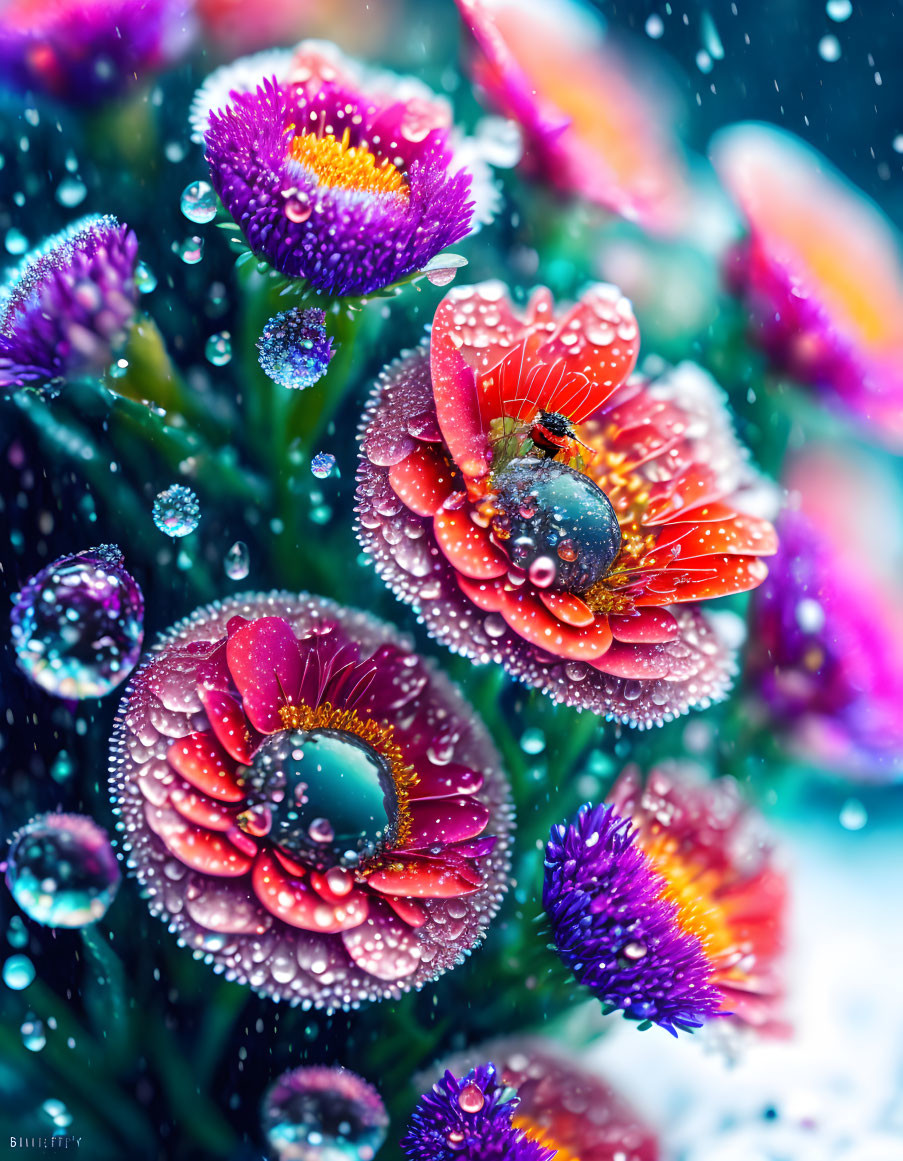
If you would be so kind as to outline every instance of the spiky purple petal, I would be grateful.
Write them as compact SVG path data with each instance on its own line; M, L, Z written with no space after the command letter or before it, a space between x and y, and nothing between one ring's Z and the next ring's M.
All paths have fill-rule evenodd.
M699 938L680 929L676 903L662 896L664 881L635 840L636 831L629 818L618 816L612 806L585 804L571 823L553 826L546 850L543 901L559 956L580 984L589 987L608 1009L621 1009L628 1018L656 1023L676 1036L676 1028L690 1030L716 1014L721 1006L721 994L709 981L711 968Z

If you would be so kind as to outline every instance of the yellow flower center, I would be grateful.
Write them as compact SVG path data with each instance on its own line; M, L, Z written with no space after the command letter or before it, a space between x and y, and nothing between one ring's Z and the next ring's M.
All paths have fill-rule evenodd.
M290 149L291 157L312 173L320 185L363 193L392 196L406 202L409 196L409 188L402 172L388 159L379 160L365 144L354 146L350 145L350 134L347 128L341 139L328 134L321 135L311 132L297 133L292 140Z
M580 1156L563 1147L552 1137L546 1129L532 1121L528 1116L516 1113L512 1120L512 1126L524 1132L529 1139L555 1151L553 1161L581 1161Z

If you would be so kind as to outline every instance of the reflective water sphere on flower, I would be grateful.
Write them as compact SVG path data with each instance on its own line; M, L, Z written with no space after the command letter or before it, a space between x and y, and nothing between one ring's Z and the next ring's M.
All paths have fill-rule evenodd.
M366 615L315 597L251 593L202 610L173 629L137 675L122 705L111 749L111 789L131 865L149 895L149 905L187 946L209 957L216 970L264 994L308 1007L347 1008L422 986L463 960L483 936L506 887L511 819L507 785L494 748L475 713L434 667L416 656L390 628Z

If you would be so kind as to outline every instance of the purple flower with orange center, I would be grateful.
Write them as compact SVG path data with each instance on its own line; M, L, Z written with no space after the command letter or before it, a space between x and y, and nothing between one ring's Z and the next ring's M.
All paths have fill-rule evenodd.
M496 1061L498 1081L516 1093L517 1103L513 1113L512 1126L531 1140L553 1151L554 1161L658 1161L660 1151L656 1137L621 1096L600 1076L563 1057L548 1040L540 1037L515 1036L485 1044L447 1062L447 1068L456 1076L462 1074L476 1059Z
M585 9L565 0L552 6L539 2L515 3L510 0L456 0L473 39L470 61L471 74L493 108L517 122L524 136L524 166L538 178L566 194L575 194L655 232L674 233L685 217L688 200L683 161L668 129L671 100L660 78L604 37L599 22Z
M0 390L13 391L30 385L52 392L67 380L104 374L125 339L136 310L138 292L135 280L137 242L134 232L110 215L85 218L47 240L13 272L0 292Z
M304 42L294 51L261 53L214 72L195 97L191 120L196 134L202 134L213 185L240 230L249 250L286 278L305 280L312 289L335 296L362 296L384 290L425 269L443 248L461 239L488 217L487 199L474 200L475 184L485 185L486 165L454 131L449 106L416 81L368 71L321 42Z
M554 826L547 848L543 900L558 953L578 981L599 996L605 1011L621 1010L627 1018L662 1027L672 1033L694 1030L715 1016L730 1015L736 1021L767 1032L782 1030L776 1011L783 989L778 963L783 946L786 889L783 875L775 869L770 848L757 832L756 820L729 779L708 783L675 766L655 768L642 787L636 771L627 769L613 789L609 805L583 807L571 824Z
M899 708L903 698L903 599L899 577L900 542L898 513L903 500L897 480L872 456L867 460L848 449L822 445L794 456L784 476L794 505L780 517L781 544L772 573L750 606L751 628L746 676L769 720L794 754L850 776L881 782L899 778L903 770L903 726Z
M429 342L385 369L365 414L358 482L359 537L383 578L440 641L476 660L500 662L513 676L563 702L644 728L724 697L734 671L733 651L700 606L707 599L755 588L768 572L761 557L775 551L774 529L760 516L761 486L733 432L723 395L704 372L687 364L652 378L630 378L640 339L630 305L613 286L592 285L575 305L556 315L550 293L540 287L522 311L514 308L500 282L450 291L437 310Z
M722 129L712 143L711 156L719 175L747 220L748 234L730 253L725 277L750 311L754 337L779 369L815 390L827 404L856 415L897 448L903 440L903 279L898 233L881 211L814 150L793 135L769 126L749 123Z
M216 970L273 998L332 1010L417 989L464 959L484 933L505 888L511 820L506 783L488 734L452 686L387 627L366 615L314 597L276 594L243 596L200 610L169 633L134 680L123 702L112 744L111 787L129 860L149 897L152 912L165 918L181 942L213 962Z
M401 1145L409 1161L553 1161L554 1151L529 1137L511 1123L518 1102L515 1094L500 1081L494 1064L484 1064L460 1077L449 1070L419 1101Z
M120 95L138 79L175 61L189 45L195 33L189 0L8 0L0 12L0 83L21 92L36 91L79 106L91 106Z

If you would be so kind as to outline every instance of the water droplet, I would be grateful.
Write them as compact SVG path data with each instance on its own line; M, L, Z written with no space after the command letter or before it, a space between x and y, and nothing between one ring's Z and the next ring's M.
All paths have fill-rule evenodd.
M224 559L224 569L226 574L230 579L238 581L246 579L250 570L250 559L248 545L242 541L236 541L228 551Z
M841 809L839 819L845 830L856 831L863 829L868 821L868 813L863 803L855 798L849 798L844 803Z
M73 177L66 177L58 186L55 196L58 203L67 208L73 208L81 204L87 194L87 187L83 182Z
M827 62L835 62L841 58L841 47L838 38L832 34L827 34L821 38L818 44L818 52L820 57Z
M472 1114L478 1113L483 1107L485 1103L485 1098L483 1092L478 1085L472 1082L466 1082L462 1088L458 1097L458 1104L463 1111Z
M467 259L459 255L446 253L437 255L433 258L422 268L421 273L426 275L429 282L433 285L440 287L448 286L454 279L458 270L467 265Z
M323 479L330 476L335 466L336 462L335 456L329 453L321 452L311 458L310 469L313 475L319 479Z
M385 1140L389 1121L383 1102L374 1088L354 1073L344 1068L301 1067L283 1074L267 1092L262 1108L262 1124L268 1145L279 1161L295 1158L305 1161L323 1161L327 1158L341 1158L345 1161L372 1161Z
M105 831L86 815L48 814L33 819L15 835L9 851L6 882L16 902L33 921L52 927L82 927L98 920L105 914L117 892L121 877L119 865Z
M647 955L648 951L646 944L638 940L632 940L624 945L619 953L622 958L630 963L635 963L642 959Z
M25 955L17 954L7 959L4 964L2 973L4 983L12 990L20 991L25 989L33 982L36 973L32 961Z
M19 230L13 227L6 232L5 239L5 247L8 253L12 255L17 256L25 253L28 248L28 241L24 234Z
M175 484L158 494L153 504L153 519L156 526L160 531L174 538L186 537L197 528L200 520L200 506L196 494L187 486Z
M186 239L181 243L174 243L173 248L184 263L190 265L198 264L203 259L204 243L203 239L197 236L193 236Z
M74 772L74 764L71 758L67 752L63 750L56 757L50 769L50 774L54 781L61 784L67 782Z
M24 1046L31 1052L40 1052L46 1045L46 1036L43 1023L32 1016L22 1023L20 1030Z
M538 728L530 728L525 730L521 737L520 742L521 749L526 753L532 755L537 755L543 752L546 746L546 740L544 732Z
M144 600L139 585L124 567L122 555L116 546L106 545L57 560L30 579L19 594L12 614L12 638L20 668L34 682L55 696L74 699L102 697L124 681L139 659L143 637Z
M16 915L10 919L7 931L7 940L11 947L22 948L26 946L29 938L27 929L24 922L20 916Z
M286 192L284 210L285 216L292 222L296 224L302 224L310 218L313 210L313 205L309 194L304 191L295 190Z
M135 283L140 293L145 294L151 293L156 287L158 283L157 277L147 265L143 262L139 262L136 268L135 277Z
M660 15L656 14L651 14L647 19L645 25L646 34L652 39L658 39L662 37L665 30L663 21Z
M523 154L523 135L517 122L507 118L495 116L485 116L476 126L476 137L482 157L490 165L496 168L512 168L518 164Z
M557 568L556 563L551 557L543 555L534 559L530 564L528 570L528 577L531 583L541 589L549 588L555 581L557 576Z
M181 212L190 221L195 224L205 224L213 221L217 213L217 197L212 187L207 181L199 180L188 185L182 193L180 203Z
M223 366L228 364L232 357L232 349L230 333L225 331L214 334L207 339L205 346L205 355L208 361L215 366Z
M826 7L826 12L829 18L838 23L841 23L849 19L853 11L853 7L852 0L827 0Z

